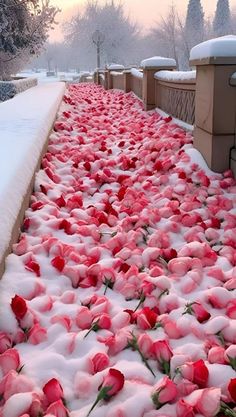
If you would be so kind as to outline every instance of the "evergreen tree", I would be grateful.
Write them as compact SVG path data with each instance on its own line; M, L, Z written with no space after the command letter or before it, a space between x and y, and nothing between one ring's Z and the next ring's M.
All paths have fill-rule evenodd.
M189 0L187 13L185 25L185 34L187 38L187 42L188 44L189 50L195 45L202 42L204 39L204 14L203 9L201 4L201 0Z
M226 35L231 33L231 15L229 5L229 0L218 0L214 19L213 23L213 27L214 35L217 37Z

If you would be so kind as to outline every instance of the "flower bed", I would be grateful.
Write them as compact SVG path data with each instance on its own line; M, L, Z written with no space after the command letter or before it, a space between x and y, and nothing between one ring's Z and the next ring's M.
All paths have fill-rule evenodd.
M7 81L0 81L0 101L4 101L8 100L12 98L17 94L18 94L38 84L37 78L28 77L30 78L15 79L17 80Z
M207 171L197 152L192 149L192 136L173 124L170 117L163 118L155 112L145 113L139 100L129 93L105 91L100 87L81 84L69 87L42 164L42 170L37 174L34 194L24 222L24 233L8 259L6 272L1 283L1 343L0 368L3 378L0 388L1 400L1 417L37 417L41 415L49 417L175 417L212 417L216 415L235 416L235 411L225 411L235 407L236 394L235 360L236 356L235 299L236 287L235 226L235 197L236 185L229 171L221 175Z

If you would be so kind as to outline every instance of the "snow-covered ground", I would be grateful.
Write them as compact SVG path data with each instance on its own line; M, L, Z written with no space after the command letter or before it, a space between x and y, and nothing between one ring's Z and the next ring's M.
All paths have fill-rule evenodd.
M38 79L38 83L50 83L60 81L72 81L78 79L84 72L77 73L75 72L58 72L57 75L48 77L46 74L46 70L42 70L39 72L32 71L30 70L26 70L28 71L23 71L18 74L18 76L29 77L37 78Z
M6 272L0 284L1 303L0 326L0 374L3 378L0 388L0 417L86 417L98 397L98 403L91 413L91 417L210 417L217 415L221 407L235 407L236 403L236 305L235 301L236 291L236 184L229 171L221 175L205 169L205 163L192 146L192 136L174 123L170 117L162 117L156 112L144 112L142 103L131 93L127 95L120 91L104 91L100 86L79 84L68 89L50 140L50 144L35 182L35 190L24 224L25 231L8 259ZM235 416L235 412L227 413L220 416Z
M55 117L65 89L65 83L55 83L48 85L40 85L32 88L16 96L12 99L0 104L0 176L0 260L7 247L11 236L11 231L16 219L24 197L31 180L33 173Z

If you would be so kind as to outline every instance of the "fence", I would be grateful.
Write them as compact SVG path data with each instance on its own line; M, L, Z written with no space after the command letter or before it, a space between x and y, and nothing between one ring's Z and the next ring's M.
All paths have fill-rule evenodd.
M188 71L184 72L176 71L176 64L173 59L158 57L150 58L141 62L141 69L126 70L119 65L113 65L106 70L97 72L96 82L106 89L117 88L127 92L133 91L143 102L146 110L158 108L178 119L194 126L194 145L202 154L212 171L223 172L231 167L236 177L236 143L235 139L236 129L236 36L228 36L207 41L193 48L190 57L190 66L196 67L196 71Z

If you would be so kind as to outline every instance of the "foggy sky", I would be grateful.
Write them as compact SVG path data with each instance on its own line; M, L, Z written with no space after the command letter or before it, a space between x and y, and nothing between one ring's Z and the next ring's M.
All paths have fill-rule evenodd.
M188 0L122 0L123 3L128 14L133 21L137 21L144 30L149 30L147 29L159 20L161 16L165 16L168 12L168 10L172 3L176 6L181 16L185 16L187 7ZM57 19L60 22L73 16L78 9L82 7L86 2L86 0L51 0L50 4L56 5L61 8L62 12ZM213 15L216 8L217 0L202 0L201 2L206 16ZM51 33L50 40L55 41L60 40L62 36L61 33L60 26L57 26L55 30ZM236 0L230 0L231 9L236 9ZM101 3L105 0L99 0Z

